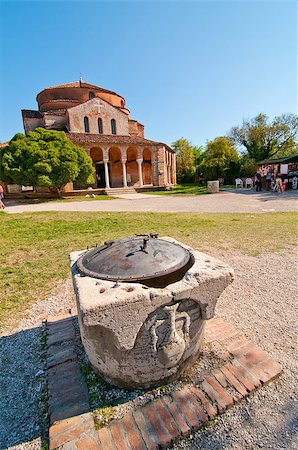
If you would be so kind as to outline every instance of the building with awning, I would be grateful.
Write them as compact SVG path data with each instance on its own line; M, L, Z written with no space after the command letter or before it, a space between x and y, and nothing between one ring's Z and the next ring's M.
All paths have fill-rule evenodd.
M265 178L269 170L271 172L276 176L279 176L285 184L287 189L291 189L293 185L293 178L298 176L298 154L294 154L296 155L286 156L274 159L271 158L262 160L257 163L258 169L262 171L263 178Z

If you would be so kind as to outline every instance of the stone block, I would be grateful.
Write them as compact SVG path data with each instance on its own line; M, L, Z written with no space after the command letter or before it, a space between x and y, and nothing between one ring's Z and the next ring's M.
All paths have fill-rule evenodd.
M214 180L216 181L208 181L207 184L207 189L208 193L212 194L217 193L219 193L219 180Z

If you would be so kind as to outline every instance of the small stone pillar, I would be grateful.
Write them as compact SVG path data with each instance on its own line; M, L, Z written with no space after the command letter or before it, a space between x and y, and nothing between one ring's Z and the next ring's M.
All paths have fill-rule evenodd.
M214 180L216 181L208 181L207 183L207 187L208 193L212 194L217 193L219 193L219 180Z

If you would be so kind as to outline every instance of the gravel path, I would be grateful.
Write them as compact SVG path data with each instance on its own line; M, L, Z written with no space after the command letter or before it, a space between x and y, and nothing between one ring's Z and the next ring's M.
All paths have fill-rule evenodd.
M185 196L181 197L175 196L165 196L138 194L126 195L119 199L101 201L59 202L52 201L38 204L19 203L7 201L6 213L12 213L47 211L122 211L173 212L260 212L283 211L298 211L298 191L287 191L281 194L274 194L270 192L257 192L250 190L229 190L213 195Z
M297 255L293 252L289 254L267 254L259 258L230 255L227 262L235 269L235 282L227 288L220 298L216 313L238 328L246 336L265 350L281 364L285 373L274 383L263 388L243 402L217 419L211 427L194 434L191 439L174 446L174 450L213 449L254 449L258 448L273 449L298 449L298 407L297 384L298 361L297 340L298 295L297 276ZM223 259L224 255L217 252L215 256Z
M74 299L71 279L64 282L58 283L54 295L43 301L36 303L28 312L25 317L12 332L5 332L0 339L0 390L1 394L0 405L0 449L5 449L9 447L20 450L26 449L34 450L40 449L42 441L41 437L47 434L47 415L45 409L45 383L44 370L45 358L42 347L42 320L46 317L56 314L74 306Z
M268 449L298 449L297 433L298 429L297 418L297 336L295 320L297 316L297 257L293 249L283 253L265 254L260 257L249 257L234 253L222 254L217 250L210 250L211 254L226 261L235 269L236 275L234 283L225 290L218 303L217 314L233 324L249 338L261 346L282 364L285 372L278 381L262 389L250 398L218 418L213 425L200 432L193 434L191 438L174 446L175 450L186 449L253 449L261 447ZM43 412L44 404L42 397L44 390L44 376L35 376L39 370L44 370L44 361L40 343L41 333L41 322L43 317L57 313L73 306L73 298L71 280L57 285L56 293L49 300L38 302L28 313L28 317L22 320L14 332L3 335L0 343L2 359L1 380L1 409L0 434L3 438L0 449L15 445L17 449L39 449L41 445L41 436L45 428L40 419L46 417Z

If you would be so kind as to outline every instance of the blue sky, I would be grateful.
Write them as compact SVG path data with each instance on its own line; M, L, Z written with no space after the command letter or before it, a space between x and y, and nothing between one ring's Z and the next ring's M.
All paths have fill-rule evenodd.
M170 144L181 136L186 137L195 145L204 145L206 141L227 133L231 127L241 123L243 118L251 118L262 111L271 117L288 112L297 113L297 1L155 1L111 2L64 1L12 2L1 2L1 96L0 141L10 140L16 132L23 132L21 109L37 109L35 97L45 87L77 80L82 72L84 81L113 90L126 98L126 106L131 110L131 118L136 119L145 125L145 137Z

